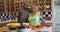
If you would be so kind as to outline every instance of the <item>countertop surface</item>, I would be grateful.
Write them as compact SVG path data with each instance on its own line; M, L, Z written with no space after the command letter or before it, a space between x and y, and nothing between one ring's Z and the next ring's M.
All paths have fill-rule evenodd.
M29 31L32 32L39 32L37 31L46 32L52 32L52 27L44 27L42 28L36 29Z
M27 31L30 32L36 32L40 31L44 32L44 31L48 32L52 32L52 27L42 27L44 28L34 29ZM2 30L7 30L9 28L5 27L0 27L0 32L4 31Z

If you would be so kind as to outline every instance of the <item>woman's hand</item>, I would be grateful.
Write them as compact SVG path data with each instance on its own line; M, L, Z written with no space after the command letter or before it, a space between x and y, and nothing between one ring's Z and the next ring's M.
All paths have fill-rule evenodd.
M40 19L45 26L48 27L49 27L49 25L45 23L43 19L41 17Z

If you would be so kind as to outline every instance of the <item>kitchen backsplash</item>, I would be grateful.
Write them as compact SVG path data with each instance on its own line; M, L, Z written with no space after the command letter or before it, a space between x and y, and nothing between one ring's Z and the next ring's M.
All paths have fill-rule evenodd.
M41 14L45 21L46 20L47 20L51 21L52 17L52 12L41 12Z
M17 16L17 14L13 14L15 13L11 14L0 14L0 21L4 21L11 20L16 20Z
M17 20L18 15L17 17L18 14L16 12L16 14L12 13L13 14L0 14L0 21L4 21L11 20ZM43 20L51 20L52 16L52 12L41 12L41 16L45 19Z

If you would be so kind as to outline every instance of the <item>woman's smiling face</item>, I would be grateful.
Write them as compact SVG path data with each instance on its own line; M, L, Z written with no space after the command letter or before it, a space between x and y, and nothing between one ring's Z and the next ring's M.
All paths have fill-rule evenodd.
M33 12L36 12L38 8L36 7L38 6L34 5L31 7L31 11Z
M31 7L31 11L34 12L36 12L36 8L35 7Z

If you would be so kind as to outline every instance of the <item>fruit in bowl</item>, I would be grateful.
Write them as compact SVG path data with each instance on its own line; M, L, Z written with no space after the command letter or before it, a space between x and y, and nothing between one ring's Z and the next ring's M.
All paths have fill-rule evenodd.
M32 28L32 26L27 26L27 28Z
M7 27L13 27L20 26L20 23L9 23L8 22Z
M22 25L17 28L19 29L25 29L26 27Z
M38 25L37 24L36 28L40 28L42 26Z
M42 26L38 25L33 26L36 28L40 28Z
M28 32L28 28L27 30L26 27L23 25L22 25L18 27L18 32Z
M20 23L8 23L7 26L9 30L15 30L17 26L20 26Z
M35 24L34 27L37 27L37 24Z

